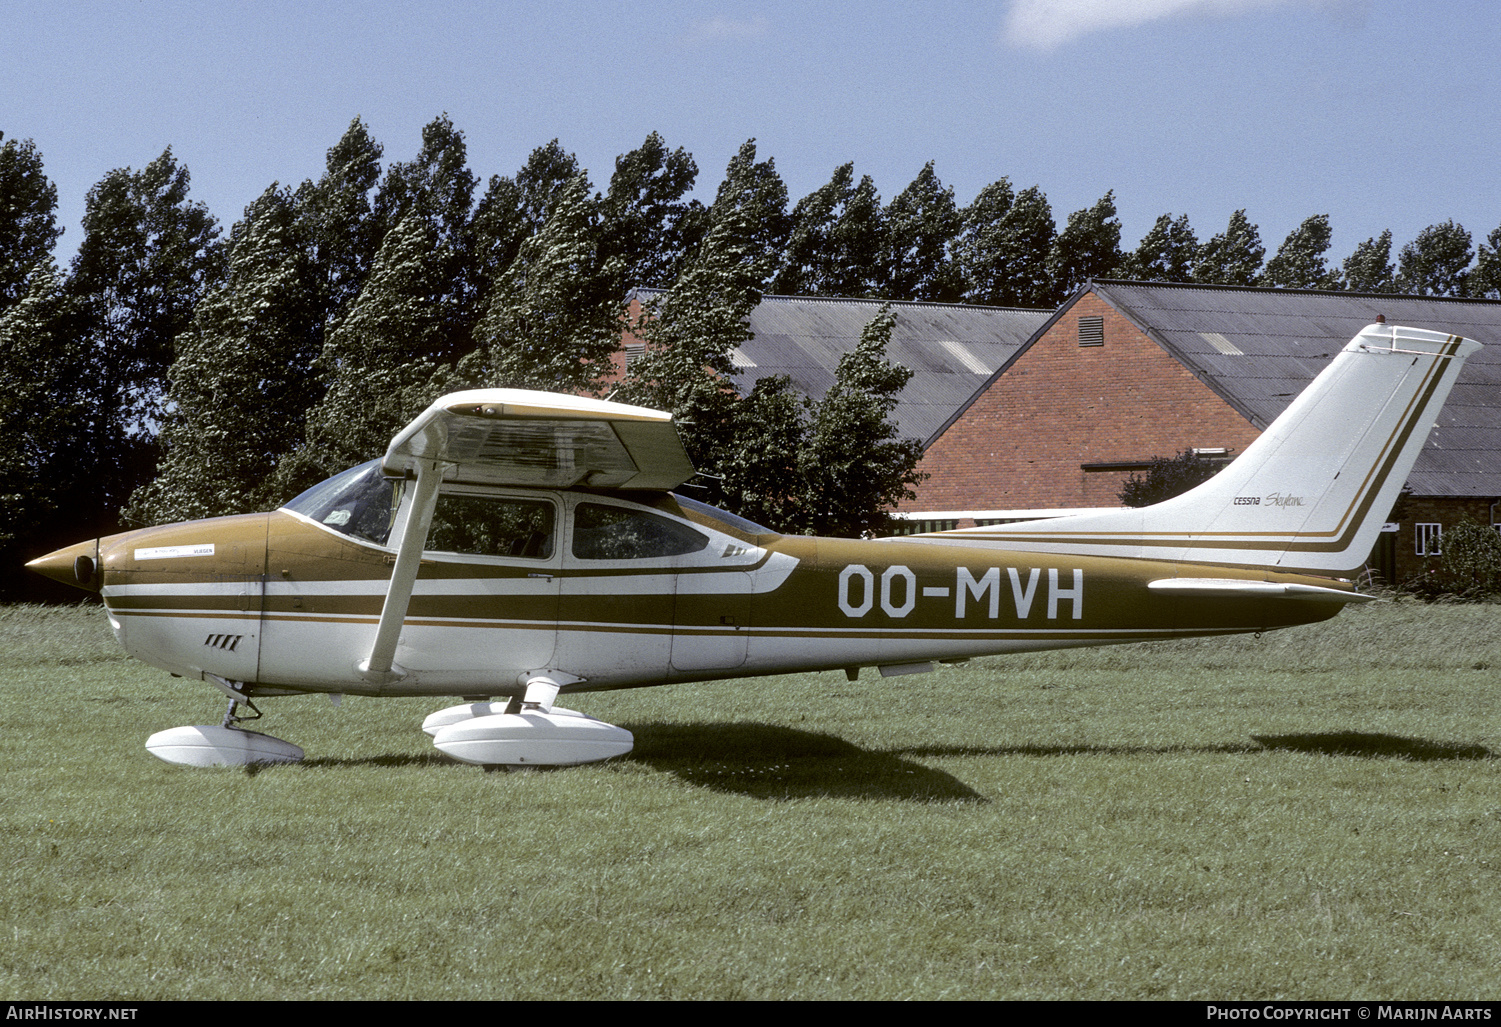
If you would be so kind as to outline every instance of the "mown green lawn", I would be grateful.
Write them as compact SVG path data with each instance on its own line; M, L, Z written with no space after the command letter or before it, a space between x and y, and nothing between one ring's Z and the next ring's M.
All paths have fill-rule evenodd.
M97 610L0 608L0 994L7 998L1236 998L1498 999L1501 987L1501 607L1395 603L1349 610L1330 624L1275 635L989 659L885 682L869 670L854 684L835 673L579 696L570 704L633 730L638 749L622 761L565 770L502 774L448 762L417 728L437 702L348 698L338 710L316 696L264 700L261 728L305 747L306 763L257 771L168 767L144 752L145 736L166 726L218 722L218 692L123 659Z

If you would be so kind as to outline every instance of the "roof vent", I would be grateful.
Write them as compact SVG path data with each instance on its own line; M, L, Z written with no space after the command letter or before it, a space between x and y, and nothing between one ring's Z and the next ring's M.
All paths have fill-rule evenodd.
M1079 343L1080 347L1104 345L1104 320L1102 316L1085 317L1081 316L1078 321Z

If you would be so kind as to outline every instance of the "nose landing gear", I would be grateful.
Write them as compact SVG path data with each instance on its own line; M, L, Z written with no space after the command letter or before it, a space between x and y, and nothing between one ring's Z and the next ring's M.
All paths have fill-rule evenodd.
M283 740L239 727L240 722L260 718L260 712L236 684L215 676L208 677L229 695L229 703L220 725L194 725L177 727L155 733L147 739L146 748L156 757L170 763L200 767L300 762L304 755L302 748ZM247 706L255 716L239 716L236 711L239 705Z

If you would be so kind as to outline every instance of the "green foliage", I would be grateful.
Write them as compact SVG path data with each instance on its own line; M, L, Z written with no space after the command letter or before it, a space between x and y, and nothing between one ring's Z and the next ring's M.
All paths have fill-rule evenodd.
M884 279L885 217L878 192L868 174L855 185L852 162L837 168L829 183L800 200L792 212L793 226L780 272L773 287L777 294L864 297L878 295Z
M1193 266L1199 252L1199 243L1186 214L1173 219L1169 213L1159 216L1133 253L1123 258L1120 274L1126 278L1143 281L1188 282L1193 280Z
M67 293L56 267L48 259L33 267L20 300L0 311L0 556L13 568L20 545L28 558L48 552L60 526L76 528L76 508L92 498L86 456L89 444L88 383L94 371L87 346L79 335L80 310L77 301Z
M911 369L889 362L885 355L896 319L887 306L883 308L863 329L859 345L840 359L834 385L814 407L806 443L799 454L799 469L806 485L795 524L805 533L846 537L883 531L890 523L886 512L905 499L915 498L914 486L927 476L915 470L923 452L919 439L901 439L891 419L899 394L913 375Z
M1304 220L1285 240L1275 255L1267 261L1262 273L1261 284L1271 287L1299 289L1334 289L1339 287L1340 277L1328 267L1325 256L1330 246L1331 234L1328 215L1314 215Z
M746 320L760 300L764 283L773 275L784 238L772 237L784 223L786 193L771 162L758 163L753 139L731 161L713 206L707 211L707 231L665 300L647 310L635 332L646 342L646 351L617 391L615 398L673 412L689 453L700 470L714 467L733 434L730 422L735 401L732 351L750 338Z
M244 219L231 230L225 283L200 301L191 326L177 339L177 358L170 371L169 412L161 433L164 455L155 479L137 491L124 515L131 524L146 525L252 511L275 503L265 488L283 456L302 438L305 414L322 393L311 366L319 351L324 309L320 287L325 285L310 254L310 242L291 193L273 186L246 209Z
M943 187L930 160L912 183L892 200L884 212L885 272L881 293L886 299L946 302L958 301L963 291L962 274L949 257L949 247L962 228L963 219L955 203L952 187Z
M1247 220L1245 209L1240 209L1232 214L1225 232L1214 236L1200 247L1193 268L1193 280L1198 283L1248 286L1254 284L1260 272L1265 252L1261 243L1258 228Z
M354 299L367 276L387 227L373 209L369 194L380 178L381 146L370 137L367 126L356 117L337 144L327 152L325 173L316 184L306 180L296 193L294 203L301 232L307 241L310 263L319 278L319 298L324 318L316 342L321 345L324 330L332 325Z
M1431 225L1421 231L1417 238L1402 247L1398 261L1397 284L1399 291L1407 294L1441 296L1463 296L1467 294L1467 269L1474 255L1471 245L1471 235L1460 225L1450 220L1440 225Z
M1437 573L1423 582L1423 591L1431 593L1435 590L1468 599L1487 599L1501 591L1501 533L1491 526L1473 521L1463 521L1445 529L1442 536L1441 553Z
M1048 268L1052 282L1053 302L1061 302L1088 279L1112 276L1118 272L1123 259L1120 249L1121 226L1116 214L1112 191L1108 191L1093 207L1071 213L1065 228L1055 239L1049 253Z
M431 264L427 278L433 290L428 297L436 321L430 330L424 331L420 345L427 348L407 350L440 361L457 359L471 349L470 333L475 315L473 301L478 285L470 221L476 177L467 168L467 149L463 135L444 114L423 128L423 145L414 161L390 165L374 200L374 216L391 232L412 218L420 220L430 238L425 259ZM408 345L419 346L415 338Z
M1501 226L1489 233L1485 242L1480 245L1475 266L1470 275L1468 283L1469 295L1494 299L1501 299Z
M690 153L681 148L670 152L660 134L652 131L640 147L617 158L609 188L601 204L603 257L618 265L617 293L623 295L628 288L640 286L663 289L671 285L687 248L684 223L701 204L684 199L695 183L698 169Z
M1123 483L1118 495L1122 503L1128 507L1142 507L1152 505L1181 494L1210 479L1220 470L1221 466L1202 459L1190 449L1185 449L1172 458L1154 457L1145 471L1140 474L1132 472Z
M317 363L327 380L327 393L306 415L306 443L279 465L270 491L285 499L329 476L386 451L390 438L452 383L452 367L435 361L429 354L441 351L451 322L441 305L432 301L446 287L437 230L417 211L412 211L386 236L364 287L337 328L330 333Z
M1343 288L1353 291L1383 293L1396 292L1395 269L1391 262L1391 250L1392 236L1390 230L1385 230L1377 237L1371 238L1360 244L1352 254L1342 262L1342 278Z
M89 445L74 455L81 475L89 480L93 496L72 512L75 536L115 530L118 513L136 489L151 479L158 456L155 432L166 416L167 375L176 355L174 339L188 328L200 298L222 280L223 250L216 222L204 205L189 200L190 173L176 162L169 149L139 172L127 168L111 171L87 194L83 235L66 287L81 313L80 333L89 370L86 387Z
M567 393L592 392L600 376L611 372L610 355L619 347L624 301L620 286L623 257L606 258L599 203L590 197L590 181L582 173L560 191L545 225L523 243L516 258L490 291L488 309L475 330L476 351L461 363L460 375L478 385L519 387Z
M555 138L548 145L535 149L515 177L492 176L485 194L475 209L471 225L474 249L473 268L482 292L489 284L499 280L515 259L524 241L541 229L546 222L558 192L582 173L575 155L565 152Z
M23 142L12 139L0 145L0 312L18 301L28 293L28 281L34 267L50 258L57 240L64 232L56 223L57 194L55 185L46 178L40 153L30 139Z
M1004 178L983 188L975 200L964 212L961 233L953 245L954 258L964 283L966 301L1008 307L1042 307L1048 305L1053 290L1047 262L1057 232L1047 198L1036 185L1014 195L1009 181Z
M834 385L818 403L795 394L784 376L761 380L747 398L736 404L733 413L733 436L716 465L722 502L737 513L785 533L848 537L881 532L890 525L886 511L915 494L911 489L926 476L915 470L922 453L919 440L899 438L890 414L913 372L887 360L885 354L896 319L887 305L864 328L859 345L840 359Z

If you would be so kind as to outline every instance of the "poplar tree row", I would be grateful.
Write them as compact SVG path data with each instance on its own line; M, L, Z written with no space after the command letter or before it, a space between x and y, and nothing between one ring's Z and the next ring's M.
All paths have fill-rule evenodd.
M722 386L735 378L728 352L747 338L746 317L764 292L1052 307L1090 277L1491 296L1501 291L1500 227L1475 250L1468 232L1451 222L1427 228L1393 257L1390 231L1365 242L1336 268L1329 261L1329 218L1308 217L1269 260L1255 227L1237 210L1224 231L1201 243L1184 216L1163 215L1134 251L1123 252L1112 192L1057 226L1044 193L1000 179L961 209L930 165L888 203L849 163L794 205L773 163L748 142L733 157L711 204L690 198L699 171L691 155L653 135L619 159L603 190L556 141L537 149L515 175L482 182L469 170L463 134L444 116L426 126L416 158L382 166L383 150L357 118L333 148L319 179L267 188L224 236L209 210L189 198L189 175L168 150L142 170L113 170L88 193L79 250L66 271L56 267L56 192L32 143L0 139L0 544L5 562L119 527L272 507L326 476L382 452L393 431L444 390L491 385L597 392L620 339L626 292L635 285L668 290L636 330L650 345L615 397L670 409L683 418L703 497L784 530L850 533L880 527L882 512L916 484L917 443L896 438L889 417L909 373L884 360L892 319L878 316L840 369L838 385L817 402L795 394L786 379L769 379L744 398Z

